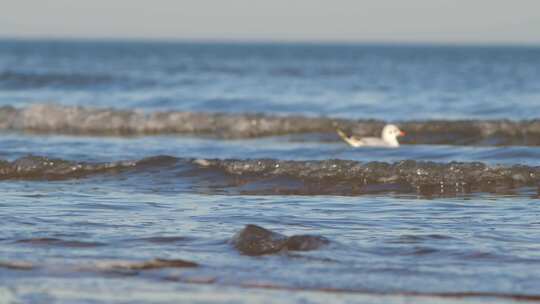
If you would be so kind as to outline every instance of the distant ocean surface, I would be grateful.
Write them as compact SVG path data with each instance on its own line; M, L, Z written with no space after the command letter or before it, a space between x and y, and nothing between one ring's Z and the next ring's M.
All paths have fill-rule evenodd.
M494 46L268 44L224 43L0 40L0 303L75 303L282 302L431 303L441 301L450 303L540 301L540 52L540 47ZM321 235L328 243L313 250L282 250L277 253L253 256L241 251L234 241L235 234L250 223L286 235ZM338 127L359 135L377 135L386 122L397 123L407 134L400 149L350 148L334 133ZM186 268L179 260L197 263Z
M46 42L2 41L0 45L0 103L21 106L34 102L52 101L63 104L145 109L149 111L174 109L200 111L255 112L335 116L353 118L376 118L389 120L479 118L535 118L540 109L540 72L538 68L540 57L538 48L504 47L384 46L357 45L263 44L190 44L186 43Z

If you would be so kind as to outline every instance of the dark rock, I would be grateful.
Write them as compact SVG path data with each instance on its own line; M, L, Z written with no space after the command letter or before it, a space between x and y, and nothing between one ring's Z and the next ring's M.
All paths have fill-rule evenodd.
M290 237L289 237L287 241L286 246L288 250L305 251L314 250L319 248L325 245L329 244L329 240L325 237L314 235L295 235Z
M248 255L260 255L274 253L278 252L283 249L287 241L287 237L286 236L266 229L256 225L249 224L235 235L232 240L234 247L241 252Z
M235 235L232 240L234 247L241 252L247 255L260 255L276 253L282 250L301 251L305 251L317 249L324 245L328 244L329 240L321 236L311 235L296 235L289 237L266 229L256 225L249 224Z

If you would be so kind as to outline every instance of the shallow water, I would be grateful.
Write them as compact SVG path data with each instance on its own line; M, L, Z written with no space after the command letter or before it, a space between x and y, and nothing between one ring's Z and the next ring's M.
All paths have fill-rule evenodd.
M448 303L540 301L540 213L538 188L540 149L535 133L526 133L534 139L501 141L521 136L505 125L496 130L484 124L493 119L508 119L512 122L538 118L540 107L540 48L484 47L274 45L19 41L4 41L0 43L0 103L15 107L1 111L24 111L7 127L0 121L0 180L0 228L0 303L174 303L179 301L204 302L321 302ZM126 110L138 109L150 116L159 111L226 112L225 120L251 112L306 119L322 115L314 124L324 128L239 136L221 136L219 127L206 132L125 132L90 132L73 129L78 126L104 126L83 110L109 107ZM407 122L413 120L427 121L430 129L434 119L472 119L481 126L478 137L421 132L410 124L409 137L399 149L351 149L339 140L326 123L339 117L351 131L371 133L380 122L368 131L357 126L356 119ZM308 234L325 236L331 243L314 251L283 251L273 255L249 256L237 252L229 240L247 224L255 224L286 235ZM82 107L82 114L66 127L74 108L64 108L59 127L46 126L46 130L30 125L38 120L45 122L52 117L32 110L32 105L54 110L50 103ZM195 261L199 267L142 269L139 263L158 259ZM173 119L171 125L187 122Z

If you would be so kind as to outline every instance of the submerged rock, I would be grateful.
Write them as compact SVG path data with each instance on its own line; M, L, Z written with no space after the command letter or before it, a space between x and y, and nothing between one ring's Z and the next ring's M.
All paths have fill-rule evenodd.
M139 270L146 270L166 268L189 268L198 267L198 264L194 262L178 259L165 259L157 258L152 260L139 262L133 262L119 263L108 265L109 269L116 269Z
M289 237L287 241L286 246L288 250L303 251L308 251L317 249L325 245L329 244L329 240L325 237L314 235L295 235L290 237Z
M32 263L24 261L0 261L0 268L3 268L17 270L32 270L36 268Z
M296 235L289 237L282 234L271 231L257 225L249 224L235 235L232 240L232 243L237 250L246 255L260 255L276 253L282 250L288 250L305 251L317 249L324 245L328 244L329 240L321 236L309 235Z
M122 275L137 275L143 271L156 270L170 268L192 268L199 267L199 264L190 261L179 259L165 259L157 258L152 260L142 261L100 261L91 265L84 265L77 268L77 271L85 271L105 273L112 273Z

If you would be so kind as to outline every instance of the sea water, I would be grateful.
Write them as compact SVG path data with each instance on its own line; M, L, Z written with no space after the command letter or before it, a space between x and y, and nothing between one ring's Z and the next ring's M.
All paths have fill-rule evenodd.
M437 140L448 135L443 129L416 143L410 131L399 149L349 148L329 129L322 132L283 132L222 137L218 129L187 131L126 132L122 118L139 113L146 120L153 113L207 113L230 117L227 127L234 131L237 116L252 113L285 119L291 125L298 119L346 121L350 128L356 119L392 122L405 126L412 121L471 121L483 126L484 122L506 120L532 126L540 114L540 47L470 46L273 44L82 41L27 41L5 40L0 42L0 145L0 190L0 303L67 303L290 302L480 302L540 300L540 207L538 199L539 148L535 139L513 141L477 140ZM288 251L253 257L238 252L229 240L247 224L255 224L286 235L308 234L325 236L331 243L313 251ZM116 266L122 263L139 263L156 259L185 260L199 264L194 268L167 267L143 270ZM473 164L500 171L489 176L478 170L477 179L455 169ZM100 110L112 112L118 127L101 133ZM501 127L490 135L525 136ZM58 125L32 125L33 121L49 121L56 112ZM375 168L362 173L346 171L353 166ZM411 177L411 167L420 175L440 170L425 178ZM171 120L171 125L188 123L182 120ZM81 121L68 119L77 112Z

